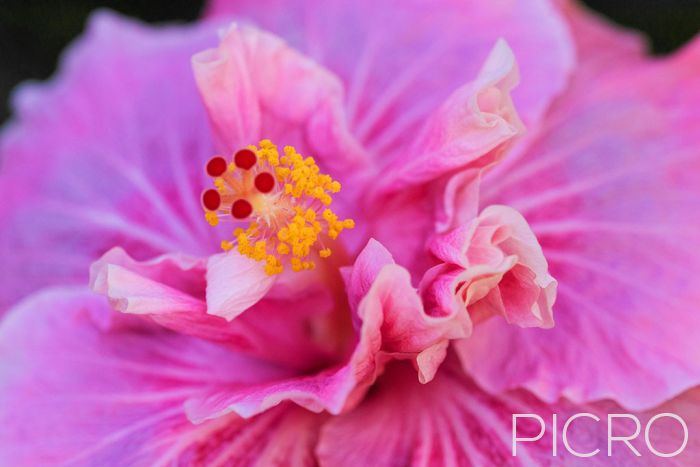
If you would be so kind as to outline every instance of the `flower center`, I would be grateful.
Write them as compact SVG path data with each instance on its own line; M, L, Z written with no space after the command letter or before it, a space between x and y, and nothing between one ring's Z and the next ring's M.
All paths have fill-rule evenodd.
M257 147L252 145L235 153L229 163L223 156L216 156L208 161L205 168L208 175L212 177L215 188L205 190L201 198L206 220L214 227L223 219L234 222L233 239L222 241L221 248L226 251L236 247L239 253L255 260L265 262L265 272L270 275L279 274L284 270L285 264L290 264L294 271L314 269L316 258L328 258L331 254L331 248L326 245L336 239L343 230L355 227L352 219L341 220L329 207L332 202L332 194L340 192L341 184L328 175L322 173L312 157L302 157L292 146L286 146L281 157L276 146L268 140L262 140Z

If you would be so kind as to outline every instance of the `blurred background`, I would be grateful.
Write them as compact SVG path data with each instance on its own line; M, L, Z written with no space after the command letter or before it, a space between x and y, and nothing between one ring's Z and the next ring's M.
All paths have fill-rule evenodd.
M3 0L0 9L0 57L2 64L0 71L0 123L7 119L8 113L8 95L16 84L27 79L44 79L50 76L55 69L59 55L69 42L80 34L89 13L96 8L106 7L148 22L179 21L189 21L198 17L205 2L197 0ZM654 54L663 54L675 50L700 31L700 0L584 0L588 6L600 12L619 24L644 31L651 40Z

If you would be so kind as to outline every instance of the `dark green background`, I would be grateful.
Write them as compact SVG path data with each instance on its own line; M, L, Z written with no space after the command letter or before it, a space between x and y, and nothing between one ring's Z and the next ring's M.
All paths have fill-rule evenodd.
M4 0L0 6L0 56L2 63L0 70L0 122L8 116L7 97L15 85L24 79L45 79L54 71L59 53L82 29L88 13L97 7L105 7L151 22L179 20L186 21L197 18L202 8L203 1L190 0ZM651 37L654 53L664 53L674 50L700 31L700 0L587 0L584 2L621 24L645 31Z

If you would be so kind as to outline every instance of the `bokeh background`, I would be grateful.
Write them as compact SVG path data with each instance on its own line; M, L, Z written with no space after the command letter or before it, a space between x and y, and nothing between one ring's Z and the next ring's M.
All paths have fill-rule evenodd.
M9 113L8 97L13 87L25 79L46 79L54 71L61 52L72 39L79 35L90 12L96 8L105 7L148 22L190 21L199 17L204 1L195 0L2 0L0 7L0 122L6 121ZM600 12L619 24L644 31L650 38L654 53L663 54L675 50L700 31L700 0L584 0L588 6Z

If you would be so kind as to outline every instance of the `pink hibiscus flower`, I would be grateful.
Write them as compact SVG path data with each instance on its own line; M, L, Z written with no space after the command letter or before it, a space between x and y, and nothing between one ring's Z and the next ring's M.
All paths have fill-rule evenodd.
M208 18L198 25L151 28L99 12L52 82L20 88L14 99L15 119L2 133L0 305L8 311L0 326L0 465L275 465L538 464L577 459L554 438L551 414L635 412L644 424L657 412L683 413L691 432L700 427L700 358L694 333L700 323L700 254L691 245L700 238L699 86L694 86L700 48L696 42L670 58L649 60L638 37L612 28L572 4L561 2L298 2L220 0L209 4ZM541 414L548 435L511 453L511 418L514 413ZM580 453L606 448L606 423L579 422L566 442ZM662 453L678 448L677 427L654 425L651 444ZM675 462L687 462L700 447L693 439ZM631 449L617 445L614 460L637 460ZM536 437L539 425L521 429ZM649 456L641 439L632 444Z

